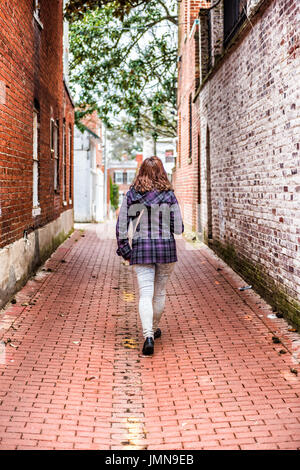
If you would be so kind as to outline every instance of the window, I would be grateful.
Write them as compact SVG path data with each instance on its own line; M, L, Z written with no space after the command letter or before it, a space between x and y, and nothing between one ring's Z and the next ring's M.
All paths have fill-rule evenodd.
M35 109L33 113L33 210L33 215L37 215L40 213L39 206L39 196L38 192L39 180L39 161L38 157L39 147L39 112Z
M123 182L123 172L121 171L115 171L114 176L114 180L115 180L114 182L118 184L122 184Z
M69 128L69 137L68 154L69 174L69 203L72 203L72 158L73 140L72 127L70 123Z
M59 122L60 121L51 119L50 132L50 141L51 153L53 157L54 163L54 190L58 192L59 186Z
M194 55L195 65L194 69L195 75L195 91L197 90L200 84L200 60L199 35L199 24L196 28L194 36ZM198 18L196 22L199 22Z
M224 45L227 45L233 37L239 28L246 18L247 0L226 0L224 3Z
M208 53L207 66L207 72L209 71L212 65L212 14L211 10L208 10L207 17L207 49Z
M173 163L174 161L174 154L173 149L169 149L171 150L166 150L165 153L165 162L168 163Z
M188 113L189 111L189 153L188 155L190 162L192 158L192 150L193 152L192 145L192 139L193 135L192 130L192 94L190 94L189 99L189 108Z
M127 183L130 184L132 183L135 177L135 171L127 171Z
M64 118L63 127L63 201L64 205L66 204L67 192L67 170L66 166L67 150L67 145L66 126L65 120Z

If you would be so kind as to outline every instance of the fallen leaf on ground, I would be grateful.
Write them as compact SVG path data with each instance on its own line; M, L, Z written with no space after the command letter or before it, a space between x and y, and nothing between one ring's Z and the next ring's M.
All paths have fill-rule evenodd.
M124 347L130 349L137 349L138 347L138 345L135 339L125 339L123 342Z

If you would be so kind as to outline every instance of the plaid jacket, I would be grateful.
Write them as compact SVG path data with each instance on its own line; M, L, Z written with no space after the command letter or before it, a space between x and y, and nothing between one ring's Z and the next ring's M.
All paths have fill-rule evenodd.
M137 193L133 187L127 193L122 204L116 226L116 235L118 247L117 254L130 262L130 265L135 264L169 263L177 261L176 243L174 238L174 234L181 234L184 230L180 209L175 195L173 191L150 191L143 193ZM135 231L132 241L132 249L128 237L128 230L131 220ZM138 226L135 228L135 224L141 211L143 211Z

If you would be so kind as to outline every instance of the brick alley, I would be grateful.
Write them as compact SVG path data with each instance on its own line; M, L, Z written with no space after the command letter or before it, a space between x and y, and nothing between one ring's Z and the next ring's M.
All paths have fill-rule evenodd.
M251 289L239 291L246 283L204 244L178 240L179 261L168 285L166 306L161 325L162 337L155 341L154 357L142 357L141 350L143 340L137 310L137 285L133 268L124 265L115 253L116 242L111 235L114 225L80 225L15 297L16 303L9 303L0 315L0 336L2 349L0 359L0 449L195 449L300 449L300 421L299 335Z

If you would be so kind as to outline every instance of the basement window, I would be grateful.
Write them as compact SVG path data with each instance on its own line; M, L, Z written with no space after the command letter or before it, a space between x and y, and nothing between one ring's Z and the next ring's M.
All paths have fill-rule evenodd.
M247 4L247 0L226 0L224 3L224 46L228 45L228 44L234 36L238 30L245 20L246 18Z

